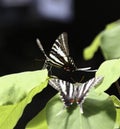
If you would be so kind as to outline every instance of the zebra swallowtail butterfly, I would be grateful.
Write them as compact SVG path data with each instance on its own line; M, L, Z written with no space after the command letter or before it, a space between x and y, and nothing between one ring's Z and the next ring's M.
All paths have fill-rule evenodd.
M62 68L66 71L70 71L72 72L81 70L79 71L84 71L93 72L97 70L88 70L92 67L81 68L77 68L75 64L73 59L71 58L69 54L68 41L67 33L63 32L65 33L63 33L60 35L59 36L55 41L55 43L53 45L49 54L49 55L48 57L44 50L42 45L39 39L36 40L38 45L40 49L43 53L46 59L44 65L43 69L44 68L47 68L48 66L52 67L53 66L60 68Z
M76 104L80 106L80 112L83 113L83 108L82 106L91 88L97 86L95 85L99 85L102 82L103 78L104 77L95 77L84 83L72 83L56 78L52 78L49 80L49 84L58 91L60 92L60 94L61 98L64 103L64 106L67 107L71 106L74 103L78 103Z

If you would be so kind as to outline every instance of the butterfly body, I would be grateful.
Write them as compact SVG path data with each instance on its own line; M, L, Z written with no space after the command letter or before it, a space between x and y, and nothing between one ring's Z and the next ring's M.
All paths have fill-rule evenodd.
M80 106L80 110L82 114L83 112L82 105L84 102L88 94L90 89L95 86L101 83L103 79L103 77L96 77L98 78L93 78L88 81L84 83L80 83L76 84L77 83L72 83L59 79L55 78L51 78L49 81L49 84L54 88L59 91L61 98L61 99L63 102L65 106L65 107L69 107L70 106L74 104L72 103L75 103Z

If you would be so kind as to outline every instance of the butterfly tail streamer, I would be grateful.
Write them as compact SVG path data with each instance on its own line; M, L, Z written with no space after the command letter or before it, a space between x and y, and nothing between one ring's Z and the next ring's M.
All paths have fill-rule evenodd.
M77 68L76 71L80 71L91 72L96 72L97 70L98 69L93 70L89 70L92 68L90 67L87 67L83 68Z
M48 58L48 57L45 52L41 43L39 39L37 37L36 41L39 48L42 52L46 58L47 60Z

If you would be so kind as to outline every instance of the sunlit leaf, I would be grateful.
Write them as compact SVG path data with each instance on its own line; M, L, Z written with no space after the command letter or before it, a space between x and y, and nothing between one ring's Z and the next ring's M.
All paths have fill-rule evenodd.
M1 104L0 109L0 129L13 129L13 127L14 127L21 116L23 112L26 105L31 102L32 98L44 88L46 87L48 78L47 74L47 70L40 70L42 71L26 72L15 74L4 76L0 78L0 106Z
M102 63L99 68L97 72L96 71L96 76L100 76L104 77L103 81L96 89L96 91L100 93L106 91L113 83L119 79L120 75L120 59L112 59L114 60L109 60Z

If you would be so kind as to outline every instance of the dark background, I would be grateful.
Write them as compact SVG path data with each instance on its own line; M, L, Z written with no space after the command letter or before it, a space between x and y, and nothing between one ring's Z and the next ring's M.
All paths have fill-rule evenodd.
M119 1L105 1L86 1L88 0L81 1L73 1L73 7L71 8L72 14L68 19L62 19L49 18L42 16L37 12L36 7L35 1L33 2L32 0L25 4L10 5L0 1L0 61L0 76L8 74L21 72L26 71L38 70L42 68L43 62L44 57L36 44L36 38L38 37L41 41L45 49L46 53L49 53L50 48L57 37L60 34L64 31L68 33L69 44L70 52L75 61L77 66L84 67L90 66L94 69L98 68L100 64L104 61L100 49L91 61L84 61L82 55L83 48L90 44L93 39L100 31L104 29L105 25L109 23L119 19L120 11L120 5ZM43 108L45 104L56 92L54 89L48 86L42 93L35 96L32 103L27 106L22 117L19 121L15 128L16 129L23 129L27 122ZM109 91L111 95L115 92L113 89ZM40 58L40 61L35 60Z

